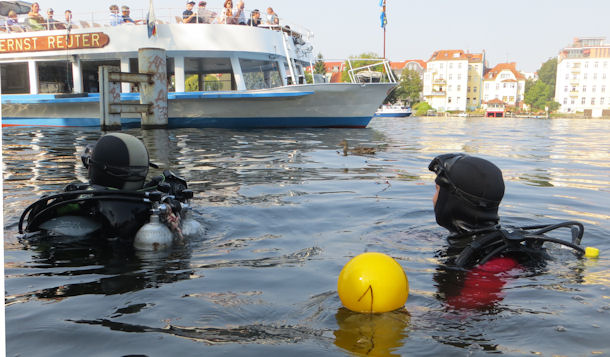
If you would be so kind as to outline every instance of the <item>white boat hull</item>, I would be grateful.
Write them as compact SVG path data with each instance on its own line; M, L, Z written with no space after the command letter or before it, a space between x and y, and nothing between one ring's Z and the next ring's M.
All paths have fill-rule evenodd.
M377 103L381 102L395 85L390 83L364 84L332 83L332 84L298 85L261 90L222 92L205 92L171 93L169 101L169 127L209 127L232 128L281 127L366 127L377 109ZM57 98L47 95L41 95L36 98L31 96L2 96L2 126L72 126L95 127L99 126L99 97L95 95L72 98ZM124 115L122 122L125 125L139 125L139 117L135 115ZM124 100L139 101L138 94L124 95Z

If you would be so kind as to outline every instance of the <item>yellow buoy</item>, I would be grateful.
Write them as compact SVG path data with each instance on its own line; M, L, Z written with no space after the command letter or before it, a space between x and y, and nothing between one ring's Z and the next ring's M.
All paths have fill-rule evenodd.
M356 312L377 313L392 311L404 306L407 299L409 290L408 279L401 266L391 257L382 253L369 252L358 255L349 261L343 268L338 279L338 294L344 306L349 309Z
M599 257L599 249L594 247L586 247L585 250L585 257L591 258L595 258Z

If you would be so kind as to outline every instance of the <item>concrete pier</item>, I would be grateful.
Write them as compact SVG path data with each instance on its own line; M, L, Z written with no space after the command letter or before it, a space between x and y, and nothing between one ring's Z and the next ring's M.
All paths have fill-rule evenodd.
M168 99L167 76L166 53L165 49L153 48L141 48L138 52L139 73L152 75L152 82L141 82L139 86L140 94L140 104L150 104L150 110L142 114L142 118L141 125L143 129L156 128L166 128L168 124Z
M121 72L119 67L114 66L99 66L100 97L100 125L103 130L119 130L121 126L121 113L141 113L141 127L145 129L166 128L168 124L168 99L166 53L164 49L150 48L142 48L138 50L139 73L131 73ZM121 83L138 83L140 95L140 104L124 104L120 102L121 88Z

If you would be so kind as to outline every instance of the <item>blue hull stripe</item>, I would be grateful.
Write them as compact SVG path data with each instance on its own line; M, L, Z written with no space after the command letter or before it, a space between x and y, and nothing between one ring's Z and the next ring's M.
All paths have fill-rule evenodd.
M370 117L285 117L263 118L238 118L169 118L168 123L168 127L173 128L293 128L302 127L306 128L319 127L330 127L363 128L367 126L372 118ZM18 118L4 117L2 120L2 126L47 127L100 127L99 118ZM123 126L134 127L140 127L140 118L122 118L121 122Z
M220 99L269 98L293 98L306 96L314 94L314 91L289 92L264 92L260 93L246 92L248 93L232 91L233 92L168 92L168 100L199 99ZM57 98L52 94L24 95L2 95L2 104L42 104L65 103L90 103L99 102L99 93L90 93L82 97L77 97ZM121 93L121 101L140 101L139 93Z

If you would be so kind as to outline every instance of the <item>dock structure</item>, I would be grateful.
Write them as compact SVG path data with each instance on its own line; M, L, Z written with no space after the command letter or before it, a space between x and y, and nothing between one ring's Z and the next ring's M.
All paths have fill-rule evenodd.
M168 124L168 97L167 80L166 57L165 50L156 48L140 48L138 52L139 73L132 73L120 72L120 68L115 66L99 66L100 97L100 127L104 130L119 130L121 126L121 113L141 113L141 125L142 129L166 128ZM140 104L122 103L120 96L122 82L137 83L140 96Z

